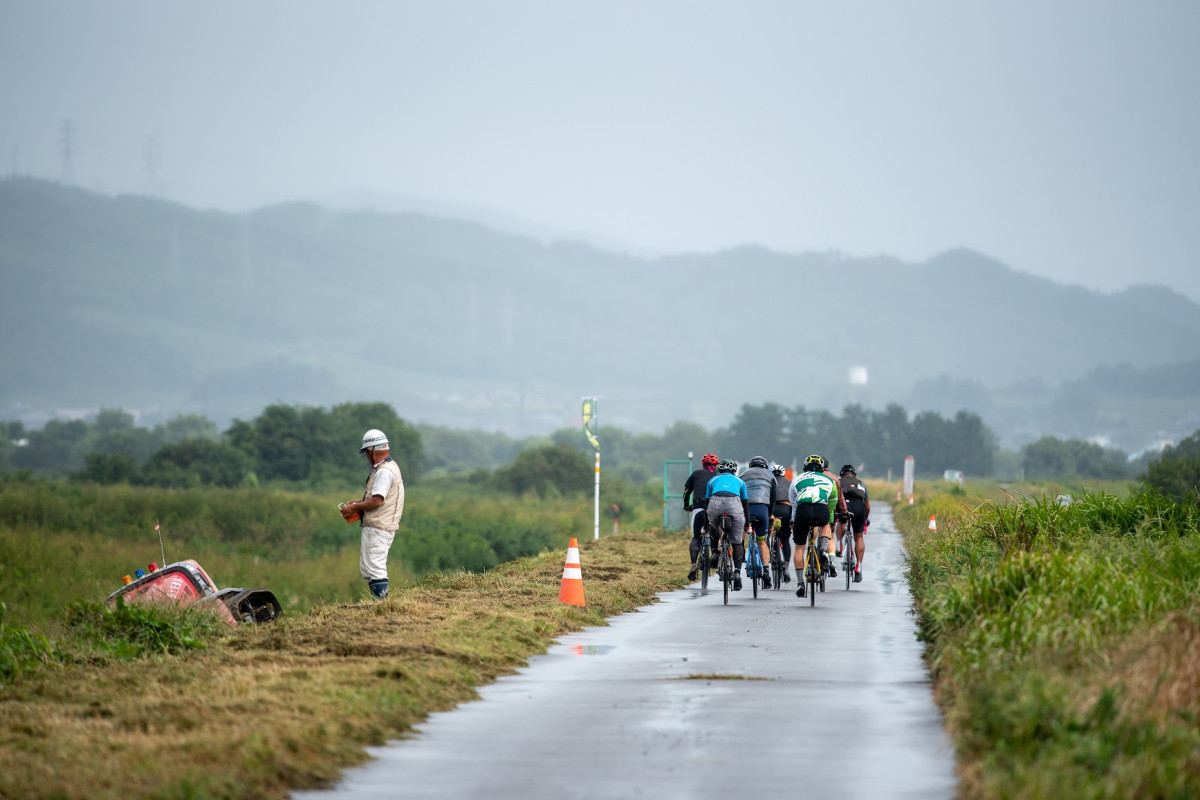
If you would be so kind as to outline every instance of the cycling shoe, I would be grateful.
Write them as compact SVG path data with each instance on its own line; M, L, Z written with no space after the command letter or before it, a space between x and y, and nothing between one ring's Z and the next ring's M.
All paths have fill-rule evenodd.
M806 595L806 588L804 583L800 582L796 591L796 596L803 599Z
M740 573L734 573L733 580L733 587L732 587L734 591L740 591L742 588L742 582Z

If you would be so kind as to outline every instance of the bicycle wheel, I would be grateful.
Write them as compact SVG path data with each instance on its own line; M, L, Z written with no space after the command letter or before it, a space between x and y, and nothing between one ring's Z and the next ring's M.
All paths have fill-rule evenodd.
M752 589L752 595L756 600L758 596L759 584L762 579L762 575L761 556L758 550L757 541L749 545L753 552L754 569L755 575L751 577Z
M710 548L706 536L701 547L697 564L700 571L702 594L706 594L707 590L709 573L711 562L711 557Z
M845 575L846 588L848 591L851 587L853 567L853 557L854 559L853 542L852 537L848 535L843 537L843 568Z
M731 589L731 585L733 581L729 555L726 546L722 545L721 552L718 563L723 585L723 604L728 605Z
M782 576L784 568L782 554L778 537L772 536L769 543L771 555L771 563L772 577L774 589L779 590L782 585Z
M819 558L816 551L811 529L810 530L806 547L805 570L805 579L808 584L808 592L810 600L810 607L815 607L815 597L817 590L817 576L820 571L820 567Z

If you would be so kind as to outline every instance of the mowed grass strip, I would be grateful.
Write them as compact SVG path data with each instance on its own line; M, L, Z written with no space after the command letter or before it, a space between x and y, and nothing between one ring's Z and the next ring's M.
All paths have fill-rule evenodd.
M384 602L321 606L302 616L286 616L274 624L240 628L211 640L205 650L126 663L49 663L0 687L0 798L278 798L291 789L329 786L343 768L366 760L365 747L401 737L432 711L445 710L476 696L475 688L522 666L530 655L544 653L553 638L653 602L655 593L685 586L687 537L684 533L639 532L582 544L581 559L587 609L557 604L565 550L514 561L484 573L439 574L399 590Z

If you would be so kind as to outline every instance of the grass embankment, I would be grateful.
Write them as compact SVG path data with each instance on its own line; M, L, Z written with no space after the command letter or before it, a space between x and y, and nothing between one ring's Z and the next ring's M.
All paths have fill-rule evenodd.
M565 552L549 552L498 566L487 573L438 574L397 589L386 602L318 606L305 615L290 614L272 625L215 631L190 617L152 617L150 643L121 638L147 628L147 619L107 621L82 605L73 608L66 638L52 643L25 629L0 627L0 647L17 656L24 669L0 684L0 797L113 798L274 798L290 789L321 786L337 778L339 769L365 761L364 747L397 738L432 711L447 709L474 696L475 688L517 668L531 655L544 652L552 638L650 603L656 592L682 587L686 570L686 534L642 532L584 542L581 557L587 609L557 604Z
M366 585L358 575L359 526L343 522L336 509L337 502L353 497L274 489L201 489L172 490L123 486L101 486L42 480L24 481L0 480L0 601L8 605L7 622L37 627L52 635L61 627L63 609L72 599L101 600L121 586L121 577L162 558L154 523L161 522L167 563L187 558L198 559L219 586L270 587L288 612L298 613L326 603L351 601L366 597ZM465 482L457 488L410 488L400 532L390 552L390 576L396 585L432 572L483 571L516 558L548 550L563 552L569 537L592 537L591 496L541 498L475 491ZM646 504L621 520L630 529L654 526L659 511Z
M907 535L909 579L920 613L920 627L939 700L958 751L961 795L968 797L1193 797L1200 793L1200 509L1136 490L1124 496L1076 491L1069 506L1054 502L1063 488L1051 487L1046 495L985 502L973 492L926 492L915 505L897 505L896 519ZM936 515L937 532L927 530L930 514Z

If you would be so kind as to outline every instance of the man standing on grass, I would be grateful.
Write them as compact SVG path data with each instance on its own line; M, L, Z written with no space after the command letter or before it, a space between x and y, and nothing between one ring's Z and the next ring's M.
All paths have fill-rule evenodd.
M363 499L343 504L341 508L342 517L349 521L360 518L361 532L360 573L367 582L371 593L377 600L386 599L388 591L387 557L403 512L404 500L404 485L399 467L389 454L389 443L385 434L377 429L370 429L363 435L361 450L372 470L365 481Z

